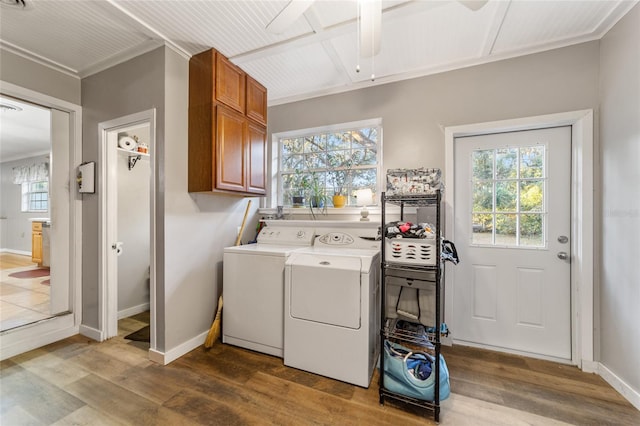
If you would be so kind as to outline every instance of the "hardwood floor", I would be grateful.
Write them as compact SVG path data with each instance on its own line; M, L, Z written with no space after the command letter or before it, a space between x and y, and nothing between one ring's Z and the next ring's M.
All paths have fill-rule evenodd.
M433 424L431 414L389 402L382 406L378 404L377 376L368 390L286 367L280 359L216 342L210 351L200 347L165 367L147 360L148 343L127 341L122 337L148 324L148 317L141 315L119 321L119 336L103 343L97 343L81 336L75 336L2 362L0 373L0 425L258 425L267 424L290 425L416 425ZM457 346L443 349L451 375L452 396L442 402L441 425L640 425L640 413L596 375L583 373L574 367L482 350Z

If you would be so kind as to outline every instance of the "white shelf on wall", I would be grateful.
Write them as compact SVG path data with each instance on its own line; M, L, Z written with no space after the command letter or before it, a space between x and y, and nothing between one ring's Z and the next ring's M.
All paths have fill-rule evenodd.
M149 153L145 153L139 152L132 150L128 150L117 147L117 150L119 153L133 155L139 155L148 157L150 155Z

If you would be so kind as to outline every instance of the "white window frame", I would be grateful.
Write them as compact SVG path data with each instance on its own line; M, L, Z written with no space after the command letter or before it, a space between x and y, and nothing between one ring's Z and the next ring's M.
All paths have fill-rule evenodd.
M27 213L34 212L45 212L49 211L48 180L42 180L40 181L26 181L21 184L21 212ZM42 193L47 193L47 198L46 203L47 207L44 209L35 209L32 205L31 194L40 194ZM39 184L42 183L47 183L47 191L32 191L32 185Z
M269 194L266 207L271 208L275 208L279 205L283 205L283 192L282 183L279 178L279 173L281 165L280 148L280 140L284 139L301 137L324 133L331 133L356 129L361 128L374 127L378 127L378 143L376 152L377 174L375 197L374 201L378 204L380 195L383 189L384 177L382 173L383 168L382 163L383 133L382 118L370 119L336 124L312 128L302 129L276 133L272 134L271 157L271 190ZM363 208L354 206L345 206L347 207L334 210L345 211L355 210L359 211ZM296 210L305 210L303 209L293 209Z

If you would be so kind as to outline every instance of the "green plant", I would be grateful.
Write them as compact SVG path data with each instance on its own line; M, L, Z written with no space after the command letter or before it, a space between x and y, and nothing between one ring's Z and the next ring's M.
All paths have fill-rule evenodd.
M324 209L327 203L327 199L325 187L323 182L320 176L316 172L312 172L304 177L307 177L303 181L305 192L309 200L309 204L311 208L320 208Z

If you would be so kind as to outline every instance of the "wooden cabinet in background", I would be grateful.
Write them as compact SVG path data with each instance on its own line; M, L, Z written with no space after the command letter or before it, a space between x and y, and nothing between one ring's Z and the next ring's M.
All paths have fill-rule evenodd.
M251 77L247 75L246 84L246 115L257 122L266 126L267 122L267 89Z
M42 266L43 259L42 254L43 254L42 245L42 222L32 222L32 262L36 263L40 266Z
M189 192L224 192L245 195L266 195L266 89L214 49L192 56L189 65L189 142L188 187Z

